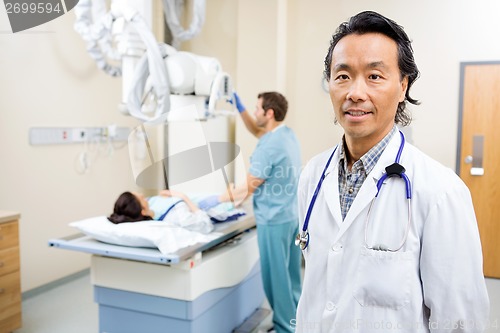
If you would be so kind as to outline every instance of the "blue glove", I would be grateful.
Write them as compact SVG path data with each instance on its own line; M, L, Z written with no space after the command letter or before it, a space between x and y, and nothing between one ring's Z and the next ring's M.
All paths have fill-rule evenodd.
M210 196L202 200L198 203L199 208L205 211L219 204L220 202L218 198L218 195L212 195L214 196Z
M241 113L246 110L245 106L243 105L239 96L236 92L233 92L233 95L234 101L236 104L236 108L238 109L239 113ZM230 102L232 103L233 101L231 100Z

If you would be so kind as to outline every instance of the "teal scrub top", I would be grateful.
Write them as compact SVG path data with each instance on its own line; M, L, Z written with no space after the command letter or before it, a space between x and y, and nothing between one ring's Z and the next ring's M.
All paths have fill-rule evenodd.
M301 167L300 147L297 139L293 131L289 128L285 126L281 126L272 131L267 133L260 138L256 147L250 159L250 167L249 171L252 176L265 180L263 184L256 189L253 196L253 200L254 212L257 224L282 224L298 220L297 201L297 190Z

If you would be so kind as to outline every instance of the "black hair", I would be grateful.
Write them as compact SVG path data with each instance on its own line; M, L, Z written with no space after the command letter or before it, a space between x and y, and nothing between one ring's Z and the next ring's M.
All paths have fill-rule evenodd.
M142 215L142 207L140 202L135 195L130 192L124 192L119 196L114 205L114 209L113 213L108 218L108 220L116 224L127 222L132 222L148 220L152 220L151 216L146 216Z

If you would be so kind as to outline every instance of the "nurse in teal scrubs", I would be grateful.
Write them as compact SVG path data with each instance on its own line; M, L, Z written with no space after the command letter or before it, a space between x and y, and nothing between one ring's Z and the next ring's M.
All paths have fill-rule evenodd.
M294 244L294 238L298 231L297 189L301 166L300 149L298 141L293 131L282 123L286 115L288 103L283 95L275 92L260 93L253 119L235 92L234 97L238 109L247 129L260 139L250 160L250 166L246 185L233 190L231 194L233 199L240 200L253 193L253 205L257 228L262 277L265 293L273 312L274 331L278 333L291 333L301 290L300 261L301 252ZM219 196L214 196L198 203L201 209L205 209L222 201L232 200L227 192Z

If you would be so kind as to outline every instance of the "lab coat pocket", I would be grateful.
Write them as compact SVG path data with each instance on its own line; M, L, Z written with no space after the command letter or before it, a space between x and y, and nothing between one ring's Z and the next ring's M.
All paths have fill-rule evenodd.
M413 260L410 252L388 252L372 250L363 248L360 255L356 277L355 288L353 292L353 296L361 306L369 307L370 306L396 309L400 309L410 302L411 274L413 268L412 264Z

